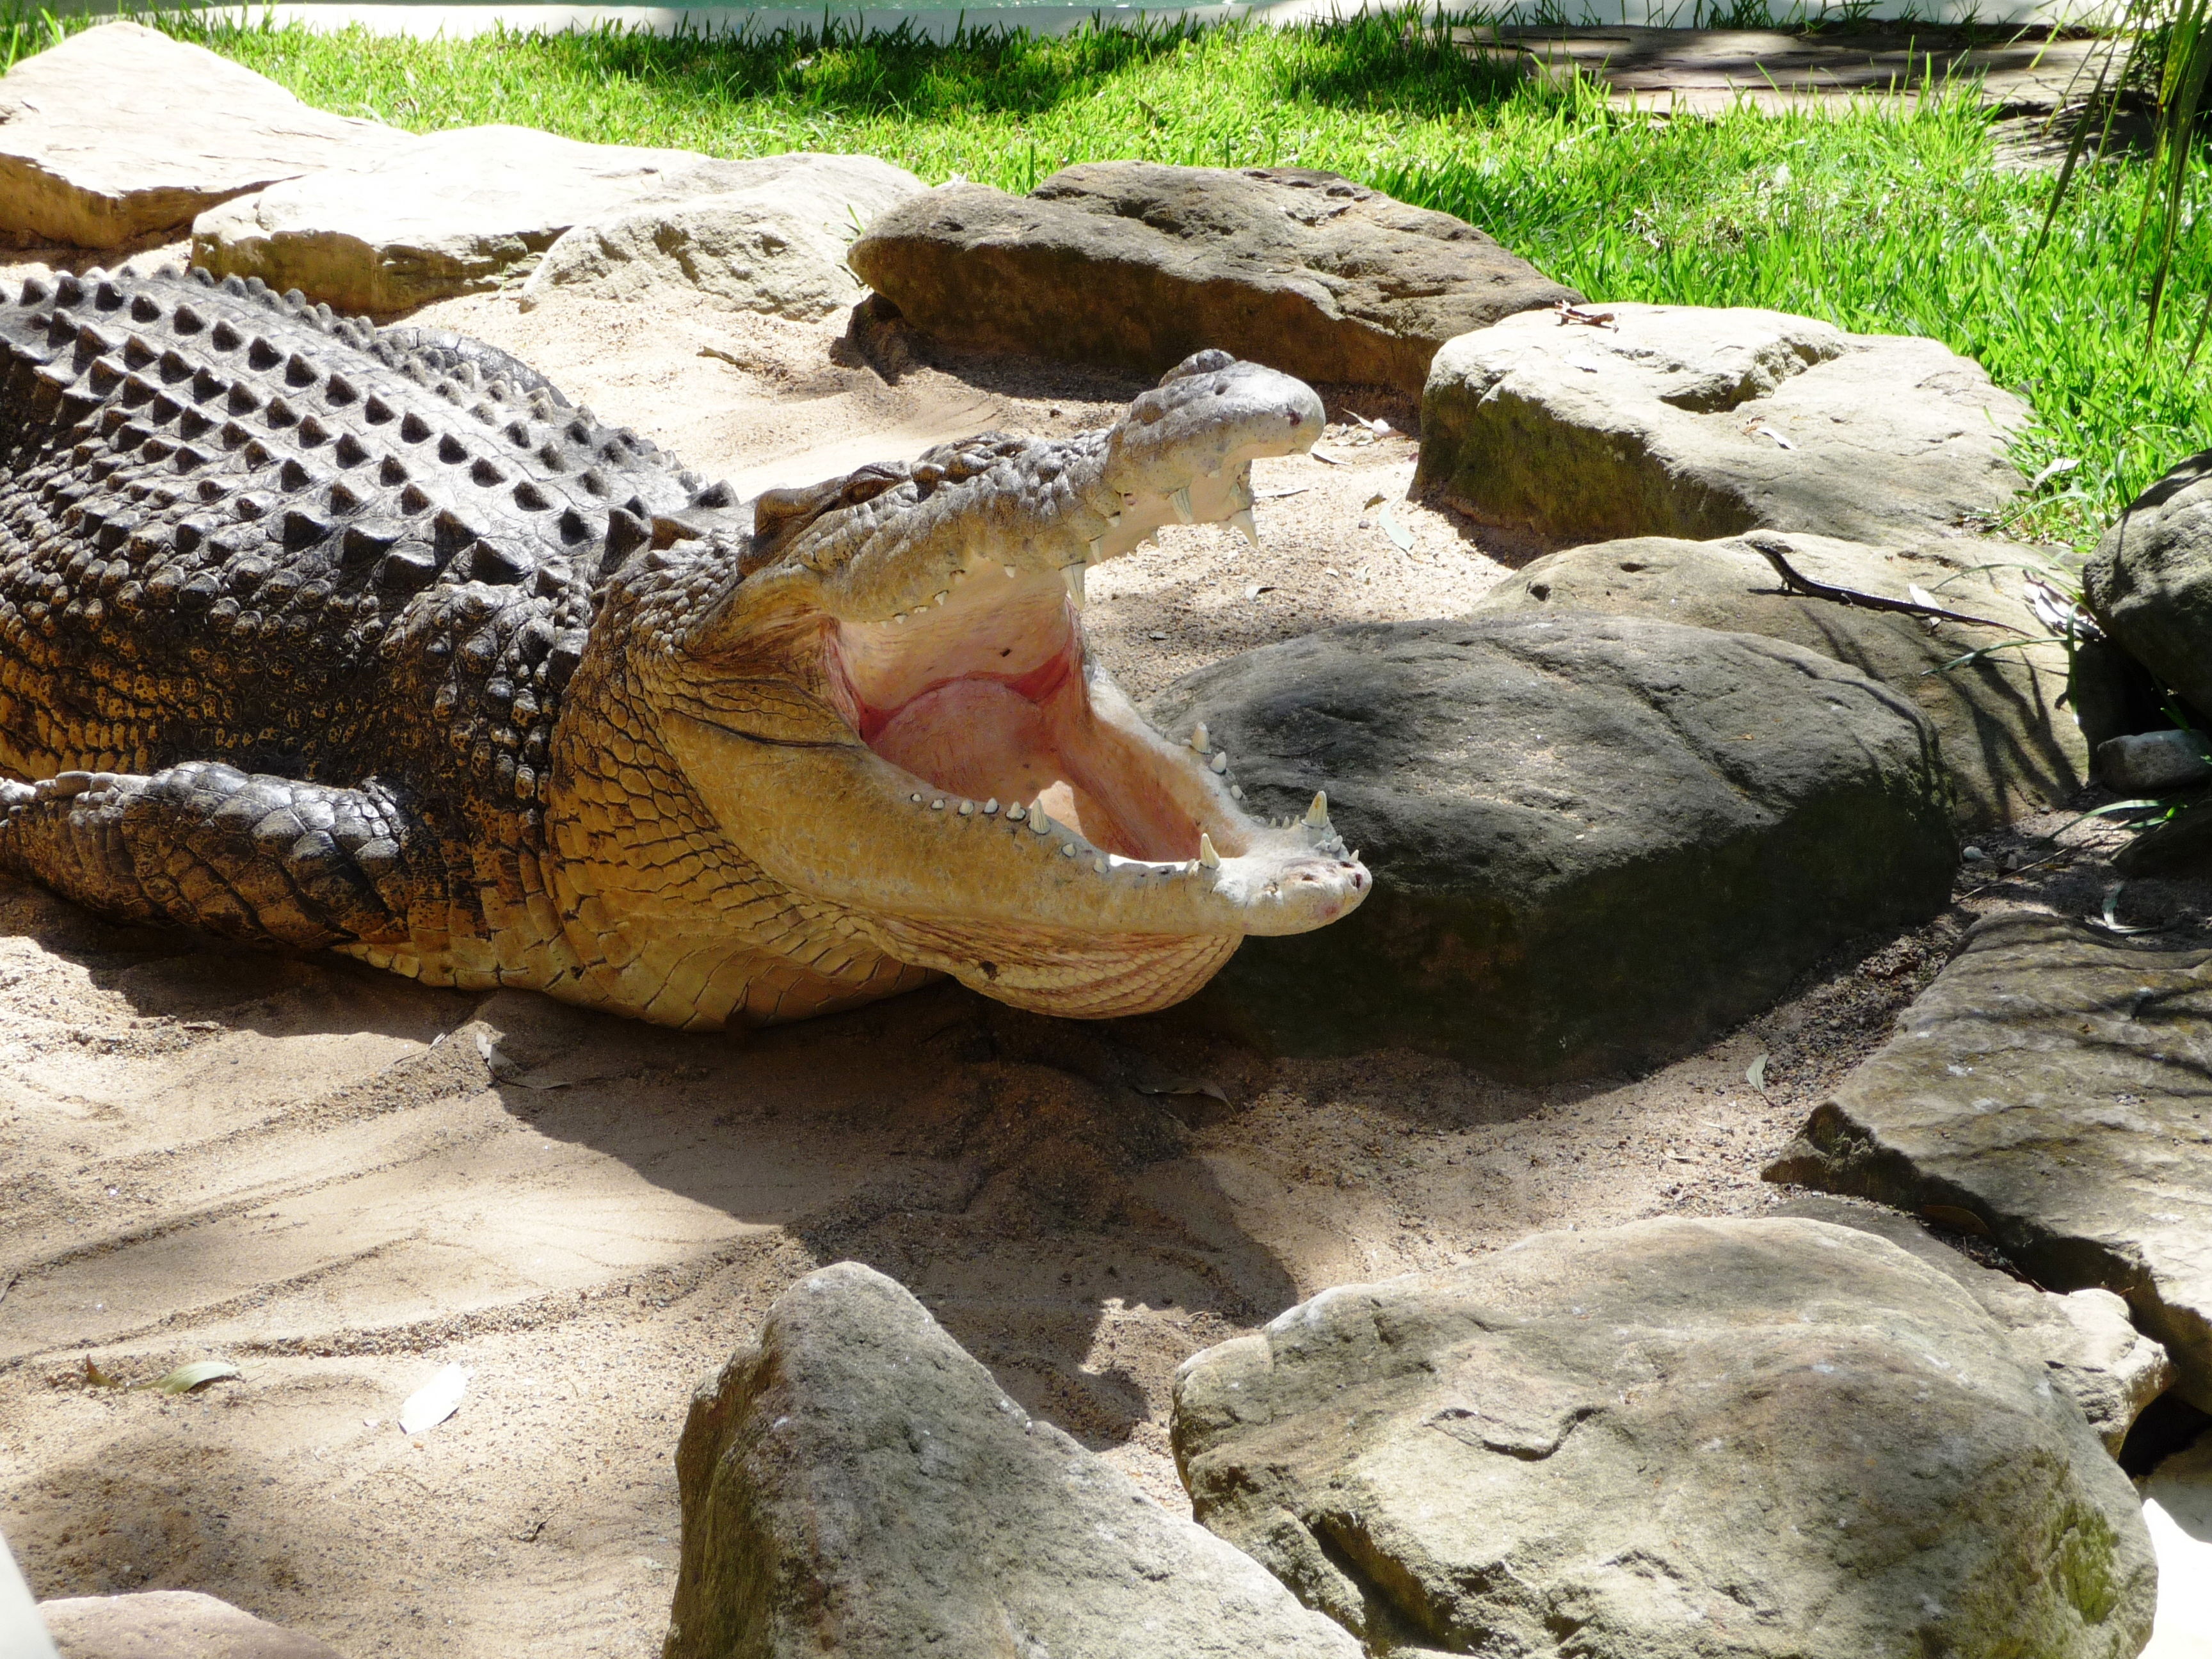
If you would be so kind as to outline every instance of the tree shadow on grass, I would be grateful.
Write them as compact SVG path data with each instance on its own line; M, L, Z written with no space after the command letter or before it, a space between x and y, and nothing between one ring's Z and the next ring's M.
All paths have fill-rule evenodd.
M579 77L654 83L705 104L729 105L770 99L836 118L890 116L923 121L969 115L1036 114L1096 97L1117 79L1168 63L1205 39L1205 31L1188 24L1117 24L1048 39L997 27L961 30L948 40L932 40L909 22L866 37L832 20L829 26L758 36L690 34L661 37L601 29L531 42L529 50ZM1398 16L1363 16L1331 24L1284 30L1264 38L1245 74L1259 77L1276 103L1308 99L1325 105L1426 121L1493 105L1514 95L1525 79L1509 60L1469 56L1448 41L1413 31Z

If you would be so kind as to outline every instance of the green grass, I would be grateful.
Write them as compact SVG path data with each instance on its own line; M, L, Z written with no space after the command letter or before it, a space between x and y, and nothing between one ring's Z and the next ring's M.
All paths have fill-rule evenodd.
M1974 357L2032 402L2039 421L2018 453L2031 476L2055 469L2012 528L2082 544L2166 466L2212 442L2212 373L2185 363L2200 300L2168 308L2159 341L2145 349L2142 301L2149 261L2130 252L2142 168L2128 161L2101 167L2069 198L2041 259L2029 259L2050 181L1996 167L1988 119L1965 100L1936 100L1908 118L1732 115L1711 124L1622 117L1585 92L1540 90L1389 17L1296 30L1109 29L1055 40L975 33L940 46L910 34L660 38L613 33L423 41L228 25L170 14L159 25L262 71L316 105L422 131L494 120L525 124L592 141L676 146L736 156L803 148L874 152L935 181L957 174L1018 191L1074 161L1133 157L1194 165L1301 164L1338 171L1413 202L1462 216L1595 299L1776 307L1861 331L1926 334ZM2212 256L2198 199L2182 239L2176 291L2196 297L2212 289ZM57 25L0 27L0 58L46 45Z

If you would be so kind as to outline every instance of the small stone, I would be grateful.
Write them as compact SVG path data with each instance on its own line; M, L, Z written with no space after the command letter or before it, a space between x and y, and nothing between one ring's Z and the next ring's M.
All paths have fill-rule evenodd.
M2207 758L2205 739L2189 730L2172 729L2117 737L2100 744L2095 753L2098 779L2108 787L2130 795L2149 795L2197 787L2212 781L2212 759Z

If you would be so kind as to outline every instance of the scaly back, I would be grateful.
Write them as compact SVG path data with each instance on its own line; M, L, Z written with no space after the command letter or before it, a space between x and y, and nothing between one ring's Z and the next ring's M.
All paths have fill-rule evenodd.
M348 787L373 774L476 817L486 811L535 819L560 695L582 651L598 576L649 538L657 515L730 504L725 486L703 490L648 442L599 424L528 369L471 342L334 317L328 307L198 271L155 276L33 279L0 313L0 769L32 779L73 769L146 773L188 759Z

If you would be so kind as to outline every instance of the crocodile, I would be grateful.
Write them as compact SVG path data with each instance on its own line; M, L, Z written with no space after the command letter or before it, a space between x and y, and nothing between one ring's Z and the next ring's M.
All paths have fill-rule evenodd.
M31 278L0 318L0 867L122 923L183 926L250 945L337 952L434 986L520 988L676 1027L775 1023L846 1008L947 975L993 999L1054 1015L1098 1018L1160 1009L1199 989L1247 936L1310 930L1348 913L1370 884L1316 801L1303 818L1259 819L1202 727L1175 741L1153 730L1084 648L1085 572L1176 521L1232 521L1251 535L1250 461L1310 447L1322 422L1310 387L1215 351L1178 365L1110 427L1056 441L992 432L816 485L738 500L487 344L430 330L384 329L239 278L175 270Z

